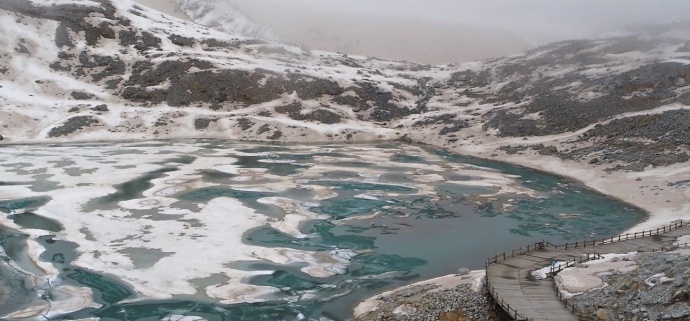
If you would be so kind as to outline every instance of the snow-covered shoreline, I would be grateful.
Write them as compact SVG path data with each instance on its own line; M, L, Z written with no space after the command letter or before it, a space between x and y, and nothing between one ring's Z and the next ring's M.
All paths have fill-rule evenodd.
M616 172L610 173L597 166L580 162L562 160L552 156L532 155L499 155L486 157L490 152L489 147L477 146L462 146L449 149L460 154L500 161L568 178L584 185L603 194L644 210L647 214L647 219L627 230L626 233L653 229L668 224L674 220L690 218L690 192L668 186L668 181L677 177L686 177L690 175L690 168L685 164L678 164L662 168L648 169L642 172L632 172L624 173Z

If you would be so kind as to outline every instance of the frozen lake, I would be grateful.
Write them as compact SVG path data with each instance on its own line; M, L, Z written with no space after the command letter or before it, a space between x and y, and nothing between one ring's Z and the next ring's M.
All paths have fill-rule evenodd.
M436 149L402 144L356 145L267 145L211 140L148 141L147 142L9 146L0 147L0 240L7 260L1 263L3 282L4 303L0 304L0 315L32 317L44 315L76 319L94 317L104 320L177 320L183 315L189 320L253 320L348 319L355 304L369 296L402 285L455 272L460 267L483 269L485 257L544 239L553 243L614 235L645 219L643 212L564 179L523 168L455 155Z

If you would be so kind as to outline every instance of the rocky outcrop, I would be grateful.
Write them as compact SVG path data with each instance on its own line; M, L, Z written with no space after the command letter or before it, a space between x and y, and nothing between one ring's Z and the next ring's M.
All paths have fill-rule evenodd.
M603 161L623 163L627 165L618 165L609 169L622 169L640 171L649 166L657 167L690 161L690 110L673 110L658 114L634 116L615 120L603 125L598 125L583 134L578 141L591 143L591 146L575 148L559 155L563 158L581 161L593 155L602 155L598 158Z
M690 320L690 256L676 253L644 253L636 256L635 260L639 268L631 272L623 274L619 272L604 276L606 287L575 296L569 300L576 306L576 313L581 316L581 320L640 320Z
M467 321L496 321L500 320L491 310L487 293L479 293L475 291L468 284L438 291L433 291L438 285L419 285L379 299L383 301L375 310L367 313L356 318L357 321L413 320L454 321L460 320Z
M77 116L71 118L66 121L61 125L52 129L48 134L49 137L53 137L68 136L73 134L85 128L99 124L100 122L99 120L93 117L89 116Z

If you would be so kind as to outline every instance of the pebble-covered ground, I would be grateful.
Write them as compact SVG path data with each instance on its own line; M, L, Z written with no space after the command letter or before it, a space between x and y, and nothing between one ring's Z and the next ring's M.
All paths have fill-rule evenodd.
M570 302L574 303L581 320L601 320L605 321L624 320L640 321L655 320L690 320L690 252L686 251L679 253L649 253L639 254L635 258L638 268L628 274L614 273L604 277L605 287L573 297Z
M357 321L411 320L420 321L495 321L499 320L490 309L491 305L486 292L475 292L470 285L461 285L453 288L436 291L437 285L419 285L396 293L390 296L379 298L383 303L375 310L358 317Z

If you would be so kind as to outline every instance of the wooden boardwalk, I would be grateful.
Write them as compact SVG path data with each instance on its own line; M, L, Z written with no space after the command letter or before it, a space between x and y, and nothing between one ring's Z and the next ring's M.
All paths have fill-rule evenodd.
M571 305L561 298L551 279L535 280L531 275L532 271L551 265L551 261L565 262L551 268L551 275L578 262L583 262L596 257L600 254L611 253L645 252L660 251L676 240L680 236L690 234L690 223L677 221L672 224L656 230L628 234L599 240L571 243L556 246L547 242L542 242L487 259L487 288L498 305L512 318L516 320L555 321L574 321L578 320Z

